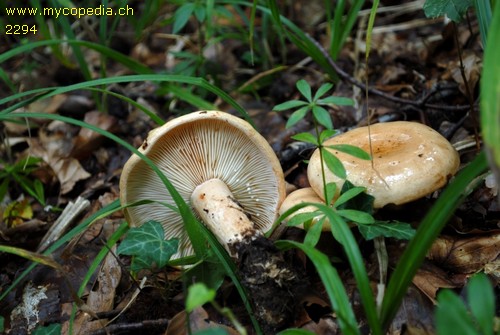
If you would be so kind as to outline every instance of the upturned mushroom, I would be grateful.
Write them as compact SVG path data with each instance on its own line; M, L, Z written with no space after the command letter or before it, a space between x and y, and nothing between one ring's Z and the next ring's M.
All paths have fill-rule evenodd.
M170 181L185 201L190 203L196 213L238 263L242 281L254 303L255 314L266 334L272 334L287 324L292 317L297 304L294 293L302 282L293 268L288 266L281 254L263 234L271 228L277 216L278 209L285 195L285 183L282 170L278 159L265 139L246 122L229 114L216 111L202 111L179 117L152 131L139 150L156 164ZM179 238L179 251L174 257L186 256L194 253L180 215L174 208L174 201L159 178L146 163L134 154L125 165L120 180L120 196L122 204L131 204L143 200L155 200L146 204L124 208L125 216L130 225L138 226L149 220L161 222L165 229L165 238Z
M342 162L346 170L347 179L354 185L365 187L367 193L374 197L374 208L381 208L388 204L400 205L418 199L431 193L445 185L450 177L455 174L458 169L460 162L458 153L448 141L436 131L429 127L420 123L404 121L386 123L380 123L372 125L369 132L367 127L360 127L329 139L323 144L327 148L332 145L345 144L354 145L370 153L370 138L373 157L373 168L371 161L359 159L345 153L329 148ZM318 195L323 199L323 184L319 151L317 149L311 157L307 171L309 183ZM335 175L324 166L327 184L333 182L337 184L337 192L342 189L344 180Z
M153 161L170 181L186 202L190 202L195 211L233 257L237 251L237 245L243 241L253 239L270 229L277 215L277 211L285 195L285 184L281 167L278 159L265 139L248 122L229 114L217 111L200 111L176 118L162 126L151 131L139 150ZM149 220L159 221L164 226L166 239L178 238L180 247L174 258L191 255L193 251L180 214L172 208L175 204L172 198L155 172L137 155L133 155L124 166L120 181L120 196L122 204L130 204L142 200L153 200L154 202L124 209L125 217L131 226L139 226Z

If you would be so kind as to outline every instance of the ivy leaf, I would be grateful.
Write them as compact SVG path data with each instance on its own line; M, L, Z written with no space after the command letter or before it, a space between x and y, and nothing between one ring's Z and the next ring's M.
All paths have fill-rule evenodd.
M445 15L453 21L457 22L461 21L469 7L473 5L473 0L428 0L424 3L423 8L425 15L429 18L433 18L443 16Z
M173 239L166 241L164 238L164 230L161 224L155 221L149 221L139 227L131 228L128 234L119 246L117 252L125 255L134 256L133 262L131 267L132 271L137 271L146 268L161 268L166 266L172 255L177 252L178 246L178 239Z
M380 236L399 239L408 240L412 238L415 234L415 230L407 223L396 221L376 221L375 223L369 224L359 224L358 228L360 232L366 240L370 240Z

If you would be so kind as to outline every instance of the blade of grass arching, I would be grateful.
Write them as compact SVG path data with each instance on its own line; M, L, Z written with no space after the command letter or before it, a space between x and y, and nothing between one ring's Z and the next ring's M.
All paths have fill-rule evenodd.
M35 15L34 17L36 24L36 28L40 31L40 35L44 37L45 39L52 40L52 35L47 23L50 21L42 15ZM61 64L67 67L71 67L72 65L69 59L63 55L60 47L61 43L57 44L55 43L49 45L53 54ZM39 0L29 0L32 7L37 9L37 13L43 13L43 8L44 8ZM32 42L28 43L31 44Z
M121 209L120 205L119 200L116 200L101 209L86 219L80 224L71 230L55 242L45 251L41 254L46 256L51 254L53 252L69 241L74 237L81 233L90 225L94 222L100 219L104 218ZM24 278L39 264L33 263L25 269L20 275L16 277L10 286L3 291L0 295L0 302L16 287L21 283Z
M1 67L0 69L0 78L13 93L17 92L17 90L15 86L12 82L9 77L6 73Z
M380 317L382 323L383 329L388 329L414 276L424 259L427 252L457 207L474 188L478 182L476 178L487 169L487 162L484 153L480 153L476 158L457 175L445 189L441 195L422 221L415 235L409 243L398 262L394 271L389 281L382 304Z
M16 113L10 117L33 118L44 118L56 120L86 128L96 132L116 142L140 157L160 178L172 197L182 217L189 237L196 255L200 256L204 254L205 248L205 240L208 239L219 259L222 263L228 275L234 282L242 298L256 329L259 329L259 325L252 315L252 310L246 294L239 283L239 281L235 274L235 268L224 249L212 235L211 236L205 226L198 221L189 207L168 179L149 158L145 156L134 147L115 135L92 125L86 123L82 121L58 115L39 113Z
M332 233L336 240L340 242L348 259L350 266L356 281L357 286L368 323L372 334L377 335L381 335L383 334L380 320L378 316L374 295L374 293L371 288L370 282L359 247L353 235L351 230L345 221L329 207L322 204L319 208L327 217L332 227Z
M91 263L86 273L82 279L79 289L75 292L78 298L81 298L85 292L86 288L92 277L104 259L108 254L112 248L127 231L128 231L129 225L124 221L118 228L107 240L104 247L98 253ZM77 303L73 302L73 307L70 315L69 324L69 334L73 334L73 325L76 314L78 309Z
M321 51L302 30L291 21L286 18L282 16L279 16L280 20L280 25L286 27L285 33L290 40L300 49L314 60L326 72L332 79L336 79L337 77L335 70L331 66L327 60L326 60ZM272 12L268 9L261 6L256 7L262 12L272 16ZM247 6L250 4L241 3L241 5L245 5Z
M373 26L379 3L379 0L374 0L371 9L367 27L366 36L366 42L365 61L368 66L369 55L371 50L372 34Z
M491 3L488 1L478 0L474 0L474 5L479 24L479 28L481 36L481 40L484 48L486 47L487 40L487 36L489 31L489 26L492 18L492 14Z
M23 45L17 47L1 54L0 55L0 64L12 57L25 52L29 52L37 48L45 46L59 45L63 43L73 44L83 46L89 48L106 55L106 57L110 58L120 63L129 69L139 74L152 74L154 71L141 63L108 47L91 42L79 40L66 40L56 39L58 40L53 40L33 42Z
M165 122L164 120L144 106L138 103L132 99L124 95L114 92L103 89L97 88L88 88L88 90L102 92L100 93L105 93L108 95L110 95L120 99L132 105L136 108L142 111L152 120L158 125L160 126L164 124Z
M344 17L337 17L337 11L342 15L345 10L338 10L341 0L337 5L336 11L334 19L334 27L337 26L336 30L340 33L332 32L332 38L330 50L330 54L333 59L336 59L339 53L350 33L357 19L359 11L360 11L365 1L363 0L355 0L351 5L344 22Z
M80 45L74 44L70 44L71 47L79 68L86 81L92 79L91 73L82 51L79 46ZM61 14L55 21L62 29L66 37L70 40L75 40L77 39L74 33L70 23L68 17ZM56 0L51 0L50 3L52 8L62 8Z
M333 209L323 204L315 203L309 203L305 202L294 206L278 217L274 225L277 225L294 212L306 206L313 206L326 215L332 227L332 233L337 241L341 243L347 256L352 271L355 277L358 289L369 326L372 334L378 335L382 335L381 324L377 312L374 296L358 245L350 229L345 221L340 216L335 213Z
M331 302L334 311L338 319L340 329L342 334L360 334L355 316L343 284L337 271L332 265L328 257L319 251L309 246L298 242L286 240L280 240L275 242L276 246L281 249L291 248L293 247L302 250L313 263L319 275Z
M7 118L36 118L56 120L75 125L81 127L86 128L106 137L137 155L156 173L167 189L176 205L183 220L189 237L196 255L202 255L205 248L205 241L199 233L199 228L200 224L192 212L190 207L180 195L168 179L159 169L152 160L140 152L134 147L119 137L111 133L96 126L71 118L59 115L42 113L30 113L17 113L2 117L0 115L0 120Z
M181 83L199 86L218 96L233 107L253 126L255 126L247 112L228 94L219 88L202 78L177 75L143 74L145 75L132 75L98 79L84 82L63 87L57 87L37 97L37 99L45 98L79 89L83 89L95 86L112 84L116 83L144 81ZM33 99L27 99L27 100L19 102L0 111L0 117L10 113L33 102ZM0 105L16 100L21 94L17 94L0 100ZM26 96L29 91L27 92L23 92L21 96ZM33 90L38 94L41 90Z
M328 21L331 32L330 39L330 46L329 50L331 57L333 55L337 55L339 46L341 43L341 39L342 23L345 7L345 0L340 0L336 3L333 21L329 22ZM336 57L332 58L336 60Z
M500 79L499 75L500 71L500 46L498 42L500 39L500 6L497 2L493 15L485 49L480 89L480 119L483 139L490 163L490 166L495 175L497 182L500 182Z
M250 51L250 64L254 66L254 41L255 21L257 4L258 0L253 0L250 14L249 35L248 40Z
M173 94L178 98L186 102L201 109L210 110L215 110L216 108L215 106L202 98L192 93L188 90L177 85L173 84L172 85L168 85L167 90Z

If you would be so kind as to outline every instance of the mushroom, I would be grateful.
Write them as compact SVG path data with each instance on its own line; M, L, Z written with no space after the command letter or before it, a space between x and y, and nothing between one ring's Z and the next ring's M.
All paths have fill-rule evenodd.
M281 215L294 206L305 202L309 203L313 203L324 204L324 202L318 195L311 187L304 187L296 190L290 193L285 199L281 205L279 210L279 214ZM298 214L307 213L311 213L317 211L316 207L312 205L307 206L303 207L289 215L285 221L290 221L291 218ZM326 217L322 227L322 231L330 231L331 229L329 222ZM311 220L312 225L316 224L322 215L321 214ZM295 227L299 228L304 229L303 224L300 224Z
M373 124L368 132L368 127L361 127L329 139L323 145L341 160L346 170L347 179L354 185L365 187L368 194L374 196L374 208L381 208L388 204L403 204L425 196L444 186L448 180L458 169L460 162L458 153L448 141L436 131L429 127L420 123L401 121L386 123ZM320 197L324 200L320 157L319 150L315 150L310 160L307 173L310 185ZM359 147L367 152L371 152L369 138L371 139L373 166L372 161L359 159L355 157L328 147L333 145L348 144ZM326 183L335 182L337 186L337 194L342 188L344 180L336 176L324 166Z
M242 282L254 303L256 317L260 321L265 334L274 334L292 319L297 305L296 293L305 281L285 260L273 243L262 234L272 227L285 193L285 183L282 170L278 159L265 139L246 122L232 115L217 111L204 111L181 116L150 132L139 151L152 160L166 176L186 202L190 202L196 213L238 263ZM173 200L156 173L135 154L125 164L120 181L120 196L122 204L130 204L143 200L154 200L150 203L124 208L125 216L130 225L137 226L151 220L161 222L165 228L165 238L179 238L180 251L174 257L188 256L193 253L191 244L180 215L175 209Z
M239 243L257 238L271 228L277 215L277 211L285 195L285 184L282 170L278 159L265 139L245 121L229 114L217 111L201 111L179 117L151 131L139 150L153 161L170 181L186 202L190 202L198 215L231 255L236 256ZM173 258L185 257L194 253L181 217L174 207L175 203L158 176L141 158L134 154L124 166L120 181L120 196L122 204L130 204L142 200L152 200L152 203L124 208L125 217L131 226L138 226L150 220L158 221L165 227L165 239L179 238L179 251Z

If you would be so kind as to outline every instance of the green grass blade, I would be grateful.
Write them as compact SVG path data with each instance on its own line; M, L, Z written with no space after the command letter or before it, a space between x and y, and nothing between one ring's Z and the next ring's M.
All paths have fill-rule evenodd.
M31 42L27 44L19 46L0 55L0 63L4 62L10 58L23 53L28 52L40 47L46 46L59 45L63 43L67 43L71 45L78 45L92 49L120 63L129 69L139 74L152 74L153 70L133 59L103 45L81 40L68 40L54 39L54 40Z
M225 101L238 111L250 124L254 124L247 112L228 94L219 88L211 84L203 78L199 78L186 76L176 75L144 74L142 75L132 75L98 79L84 82L63 87L52 88L48 91L40 96L22 101L0 111L0 116L8 114L17 109L25 106L37 99L46 98L56 95L80 89L85 89L91 87L102 85L106 85L118 83L143 81L180 83L199 86L215 94ZM25 92L5 98L0 100L0 105L8 103L30 94L29 92L39 93L45 91L38 89L31 91Z
M496 176L498 182L500 179L500 79L499 75L500 71L500 45L498 42L500 39L500 6L498 3L494 10L485 50L480 89L480 107L481 126L484 143L488 153L491 167Z
M80 284L78 291L76 293L79 298L84 294L88 284L104 259L108 254L111 249L128 230L129 226L125 221L118 228L107 240L104 248L102 248L93 260L88 269ZM75 320L77 310L77 306L74 301L72 311L70 316L70 330ZM72 333L71 329L70 331L70 335Z
M366 45L365 58L366 64L368 64L369 54L370 54L372 38L372 32L379 2L379 0L374 0L372 6L370 13L367 29L366 38Z
M476 177L486 170L487 166L487 162L484 153L480 153L477 157L456 176L446 188L419 226L415 235L406 248L390 278L382 304L380 317L384 329L388 328L395 315L398 310L402 300L415 274L423 261L428 250L450 218L457 207L473 189L476 185L473 183Z
M286 240L276 241L277 247L282 249L285 248L295 247L303 251L313 263L324 285L333 308L338 318L340 327L342 334L360 334L355 316L350 304L349 299L339 275L336 269L332 266L330 261L327 256L312 247L298 242Z
M152 120L158 125L160 126L164 124L165 122L164 120L144 106L138 103L132 99L124 95L114 92L103 89L97 88L88 88L88 90L101 92L102 93L113 96L122 100L130 104L136 108L142 111Z
M492 18L492 12L491 5L490 1L478 0L474 0L474 5L479 24L479 28L481 36L481 40L484 48L486 47L487 41L487 37L489 30L490 23Z

